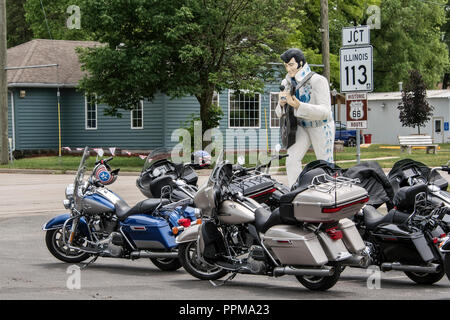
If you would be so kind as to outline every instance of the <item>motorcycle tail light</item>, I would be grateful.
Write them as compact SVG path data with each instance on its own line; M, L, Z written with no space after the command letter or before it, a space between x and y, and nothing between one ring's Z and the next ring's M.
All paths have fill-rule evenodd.
M178 224L184 227L189 227L191 224L191 220L189 219L179 219L178 222Z
M362 203L365 203L369 201L369 200L368 196L367 198L354 202L339 206L335 207L328 207L322 208L322 213L335 213L343 209L351 206L354 205Z
M438 243L438 238L434 237L436 238L433 238L433 243L436 244Z
M343 238L343 234L342 231L337 229L337 227L335 227L333 228L327 229L326 232L331 239L334 240L339 240Z
M441 233L440 238L444 238L448 235L445 234L442 234Z

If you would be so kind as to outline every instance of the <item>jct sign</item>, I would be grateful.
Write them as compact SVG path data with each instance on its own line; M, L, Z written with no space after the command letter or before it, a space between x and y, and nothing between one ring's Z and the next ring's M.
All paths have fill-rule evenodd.
M356 46L369 45L370 43L370 26L360 26L358 27L353 27L343 28L342 31L342 44L344 47L347 46Z
M346 97L347 122L347 129L367 129L367 93L354 93L352 94L347 94Z

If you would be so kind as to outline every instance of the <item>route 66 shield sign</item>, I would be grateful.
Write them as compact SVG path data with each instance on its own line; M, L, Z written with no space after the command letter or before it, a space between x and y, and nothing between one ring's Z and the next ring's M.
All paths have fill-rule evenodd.
M364 118L365 114L364 109L364 105L362 101L351 101L350 104L350 117L354 120L360 120Z
M364 93L355 93L346 95L347 117L347 129L363 129L367 128L367 122L368 118L367 109L367 95Z

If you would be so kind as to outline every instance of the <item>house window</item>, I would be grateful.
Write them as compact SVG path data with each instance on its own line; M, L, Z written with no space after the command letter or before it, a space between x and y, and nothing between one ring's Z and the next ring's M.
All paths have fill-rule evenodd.
M95 95L86 95L85 98L85 129L88 130L93 130L97 129L97 105L95 99Z
M235 92L230 90L229 95L229 127L234 128L260 128L260 94L250 94L240 91Z
M279 128L280 126L280 118L277 116L275 111L278 104L279 96L279 94L277 93L270 93L270 127L273 128Z
M143 101L140 101L140 102L136 108L132 110L131 111L131 128L134 129L143 129Z

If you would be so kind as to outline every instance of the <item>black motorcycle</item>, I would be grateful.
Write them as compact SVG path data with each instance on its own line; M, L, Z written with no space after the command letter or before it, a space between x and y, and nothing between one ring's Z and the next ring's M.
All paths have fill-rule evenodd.
M368 205L362 209L362 214L355 216L355 222L367 246L368 254L374 264L380 267L381 271L388 271L393 270L402 271L412 280L420 284L432 284L440 280L445 275L444 255L439 248L440 244L445 241L446 235L443 229L443 217L447 214L449 209L444 206L440 207L430 206L427 200L427 188L425 184L401 188L394 198L394 208L384 215L372 206Z
M192 199L198 189L197 187L198 177L190 164L178 164L171 161L171 150L167 148L158 148L150 153L147 157L143 168L136 182L136 184L141 193L148 198L160 198L163 187L171 187L170 198L173 201L179 201L188 198Z

